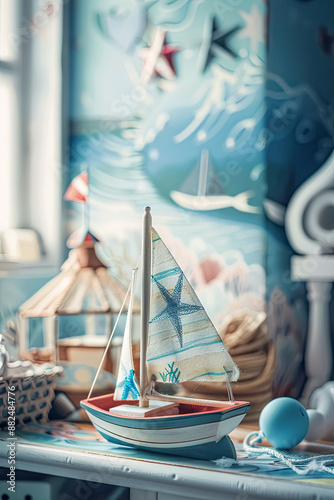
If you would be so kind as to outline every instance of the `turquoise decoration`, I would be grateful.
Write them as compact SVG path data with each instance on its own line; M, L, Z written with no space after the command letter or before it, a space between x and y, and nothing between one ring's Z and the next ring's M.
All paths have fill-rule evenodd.
M282 397L274 400L267 404L260 414L259 424L261 432L274 447L280 449L288 449L292 448L301 442L306 435L309 427L309 420L308 415L305 409L299 401L286 397Z
M165 367L165 372L163 373L159 372L160 377L162 378L163 382L174 383L178 383L181 371L178 368L174 367L175 362L171 363L173 364L168 364L168 368Z
M121 399L128 399L129 394L131 393L134 400L135 399L139 399L140 395L140 394L136 386L134 379L135 373L133 369L130 369L129 373L125 378L125 383L122 394Z

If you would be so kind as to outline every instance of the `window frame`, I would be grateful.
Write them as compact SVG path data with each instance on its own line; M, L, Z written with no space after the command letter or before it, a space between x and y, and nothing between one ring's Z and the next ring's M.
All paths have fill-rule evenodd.
M11 34L17 49L16 61L0 59L0 76L12 79L17 95L16 126L15 136L17 144L16 153L12 150L14 171L11 177L11 198L9 204L12 215L9 221L10 227L35 229L41 237L43 256L39 262L32 265L0 261L0 275L43 274L58 270L65 253L65 233L63 225L63 195L66 171L63 160L67 129L64 110L66 92L63 87L65 80L66 69L63 64L63 37L64 33L63 18L63 1L53 0L54 15L44 12L50 2L41 4L40 0L10 0L15 6L15 31ZM47 99L36 91L40 80L46 82ZM45 109L40 109L43 98Z

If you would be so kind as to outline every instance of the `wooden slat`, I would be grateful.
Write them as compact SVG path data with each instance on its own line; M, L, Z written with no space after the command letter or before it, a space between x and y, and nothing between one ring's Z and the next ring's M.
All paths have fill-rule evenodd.
M70 269L62 272L51 280L36 293L20 307L20 315L25 318L34 317L41 317L54 316L59 305L62 301L73 282L75 280L76 272Z
M126 290L114 279L110 276L106 268L97 268L96 273L100 281L104 291L104 293L109 303L110 310L113 314L119 312L121 306L124 300L126 294ZM140 306L138 302L134 300L133 312L134 314L140 312ZM123 312L127 312L128 310L129 301L127 300L124 307Z
M222 401L211 400L190 398L174 396L163 395L147 394L146 397L148 400L169 401L177 403L181 403L188 404L209 406L218 407L230 406L233 407L238 405L238 402Z

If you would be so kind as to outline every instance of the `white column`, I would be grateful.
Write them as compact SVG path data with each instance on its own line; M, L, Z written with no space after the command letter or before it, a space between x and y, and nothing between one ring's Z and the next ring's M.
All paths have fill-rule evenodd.
M308 293L307 298L309 302L309 308L308 329L306 341L305 358L305 367L307 379L301 399L301 402L307 407L312 392L330 379L332 370L332 347L330 327L330 310L329 303L331 299L332 284L334 280L334 255L307 255L305 256L293 256L291 260L291 277L293 281L305 281Z
M316 282L311 281L307 283L309 307L309 322L305 355L305 368L307 377L307 381L302 396L302 402L307 405L312 392L330 379L332 371L332 350L330 328L330 315L329 304L331 297L332 283L328 282Z

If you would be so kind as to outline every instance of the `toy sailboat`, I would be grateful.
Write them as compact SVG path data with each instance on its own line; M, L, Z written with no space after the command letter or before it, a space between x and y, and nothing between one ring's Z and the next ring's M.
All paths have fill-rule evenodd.
M143 227L142 284L140 379L138 384L134 368L132 353L132 315L133 293L136 271L134 271L129 290L129 310L126 324L115 394L91 398L81 401L81 405L87 412L96 429L108 440L116 444L153 451L189 457L213 460L224 456L235 457L233 444L227 436L241 421L249 409L249 402L236 402L231 395L229 401L211 401L161 394L154 389L155 382L175 384L187 381L197 381L226 382L230 392L230 382L238 379L239 371L187 279L159 235L151 225L151 214L148 206L144 212Z

